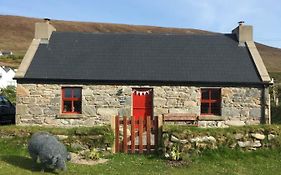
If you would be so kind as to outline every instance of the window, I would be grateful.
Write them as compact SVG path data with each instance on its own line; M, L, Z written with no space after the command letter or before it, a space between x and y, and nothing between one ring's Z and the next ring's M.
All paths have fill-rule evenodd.
M221 113L221 89L201 89L201 114L204 115L220 115Z
M62 88L62 113L79 114L81 114L81 109L82 103L81 96L82 89L78 87L66 87Z

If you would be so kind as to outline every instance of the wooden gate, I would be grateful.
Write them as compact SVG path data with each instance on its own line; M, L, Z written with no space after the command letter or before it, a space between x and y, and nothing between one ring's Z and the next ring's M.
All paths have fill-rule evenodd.
M151 116L143 117L139 117L137 121L134 117L121 117L117 116L112 118L112 121L111 125L115 132L115 137L114 152L135 153L145 153L143 152L149 153L153 151L157 150L161 134L162 124L162 117L155 116L151 120Z

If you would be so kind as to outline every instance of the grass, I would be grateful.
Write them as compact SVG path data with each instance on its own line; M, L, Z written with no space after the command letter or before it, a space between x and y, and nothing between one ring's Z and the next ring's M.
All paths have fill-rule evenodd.
M165 174L169 175L171 174L175 175L186 174L186 175L193 174L215 175L219 174L240 175L271 175L280 174L281 168L279 165L281 164L281 150L261 150L253 152L242 152L239 150L220 149L215 151L206 151L199 157L194 158L190 164L183 165L178 167L172 166L166 161L155 155L136 155L116 154L110 157L109 163L91 166L85 165L79 165L68 163L68 172L62 172L59 174L125 174ZM0 174L3 174L32 175L40 174L40 165L34 166L26 150L26 141L22 138L12 138L8 139L0 139ZM47 172L44 174L57 174L57 172Z
M274 83L281 83L281 72L269 72L270 77L273 78L274 78Z

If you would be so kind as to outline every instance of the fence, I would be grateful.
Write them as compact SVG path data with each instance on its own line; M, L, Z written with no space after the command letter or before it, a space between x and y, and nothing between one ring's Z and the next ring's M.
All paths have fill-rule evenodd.
M144 117L139 117L137 121L133 116L129 118L125 116L125 117L116 116L112 118L111 125L115 133L115 142L113 152L136 153L145 153L143 152L149 153L158 149L162 133L162 122L163 124L162 116L156 116L151 118L150 116Z

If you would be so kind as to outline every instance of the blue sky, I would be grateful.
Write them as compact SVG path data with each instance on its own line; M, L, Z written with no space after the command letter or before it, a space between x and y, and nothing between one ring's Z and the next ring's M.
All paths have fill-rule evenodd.
M168 27L193 28L217 32L229 33L233 28L237 26L237 22L242 20L249 24L254 26L254 39L259 42L272 46L281 48L281 0L237 0L233 1L221 0L43 0L0 0L0 14L5 15L16 15L42 18L47 17L53 19L96 22L117 23L141 25L150 25Z

